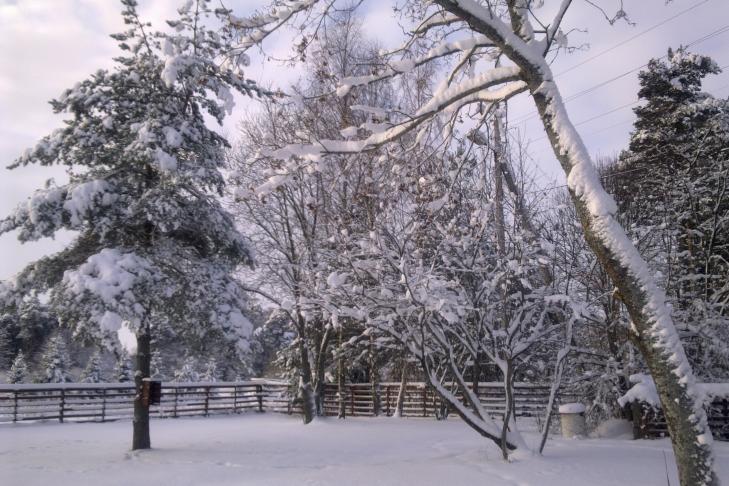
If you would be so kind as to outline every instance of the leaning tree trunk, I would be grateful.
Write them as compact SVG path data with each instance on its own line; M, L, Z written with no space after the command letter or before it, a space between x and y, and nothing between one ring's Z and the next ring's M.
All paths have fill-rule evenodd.
M150 449L151 445L149 425L149 405L143 401L143 392L144 378L150 378L151 356L151 338L149 332L145 331L136 335L137 344L136 363L136 368L134 377L135 391L133 417L133 433L132 450L146 449Z
M616 287L619 295L631 316L636 341L656 384L672 441L681 484L685 486L714 485L719 483L713 471L713 460L710 446L712 439L705 411L698 396L695 378L684 351L665 300L665 293L658 288L647 265L616 219L614 201L605 191L578 134L569 120L555 85L551 83L552 90L543 89L545 76L537 76L529 83L536 104L554 151L568 178L569 191L577 210L587 242Z
M714 486L720 483L714 471L711 449L712 435L700 400L695 377L687 359L665 300L665 294L657 286L649 268L615 217L617 208L613 198L606 193L584 143L569 119L549 65L539 49L549 47L545 44L536 45L531 38L526 9L518 0L507 0L511 25L490 16L486 10L476 6L472 1L434 0L446 10L467 22L473 30L484 35L500 49L521 71L520 77L526 84L533 98L552 148L567 177L568 187L588 244L615 286L631 318L636 341L655 382L673 445L681 486Z

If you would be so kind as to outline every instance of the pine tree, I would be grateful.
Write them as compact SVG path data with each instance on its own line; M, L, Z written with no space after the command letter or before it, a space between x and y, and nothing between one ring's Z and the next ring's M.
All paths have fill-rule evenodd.
M28 367L26 362L25 357L22 351L20 351L13 361L8 378L8 383L14 384L25 383L26 379L28 375Z
M85 383L99 383L103 382L101 362L101 357L98 350L91 355L85 368L81 376L81 381Z
M68 249L32 264L1 292L0 298L26 293L30 289L51 293L51 304L64 324L74 329L76 335L91 337L114 347L122 323L137 335L136 386L140 391L144 378L150 375L150 340L157 327L173 322L180 336L197 336L212 328L239 345L238 352L245 355L252 326L244 316L245 296L233 274L240 265L251 263L248 246L218 199L224 191L223 169L228 141L206 125L206 117L219 123L232 111L234 91L246 95L268 94L242 75L248 57L236 46L232 31L211 24L229 19L227 9L210 9L210 0L190 1L178 10L179 18L168 22L173 32L149 32L149 26L139 20L135 0L122 0L124 21L130 30L113 36L126 55L117 58L115 70L99 70L51 102L54 112L71 115L65 124L19 158L11 167L65 165L71 179L64 185L47 184L0 223L0 234L16 230L22 242L48 237L65 228L79 234ZM148 410L139 398L135 402L133 449L150 448Z
M120 383L130 382L133 378L132 367L128 353L124 349L120 353L115 366L114 373L116 381Z
M729 141L729 101L715 98L701 90L703 77L720 72L718 66L708 57L679 50L669 50L666 60L652 60L640 75L641 88L638 94L646 103L635 110L637 117L629 148L622 156L619 164L608 171L616 197L636 239L646 242L644 251L661 274L677 320L688 343L689 355L698 374L711 382L729 377L729 350L723 344L729 337L729 317L724 309L729 290L725 283L729 268L729 163L725 154Z
M68 369L70 360L64 338L59 334L50 339L41 358L41 373L40 381L43 383L64 383L69 381Z

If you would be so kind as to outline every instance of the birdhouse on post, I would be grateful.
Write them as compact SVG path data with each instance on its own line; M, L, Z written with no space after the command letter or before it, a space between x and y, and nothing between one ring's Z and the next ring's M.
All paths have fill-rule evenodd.
M149 407L151 405L156 405L160 404L161 400L162 390L162 385L161 381L152 380L149 378L144 378L143 382L142 391L142 400L145 407Z

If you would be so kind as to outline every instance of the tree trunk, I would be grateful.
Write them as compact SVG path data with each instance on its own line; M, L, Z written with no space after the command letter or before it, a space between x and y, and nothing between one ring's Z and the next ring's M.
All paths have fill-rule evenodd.
M569 185L569 191L575 205L588 243L616 287L633 323L636 341L656 384L672 441L681 484L685 486L712 485L720 484L713 471L713 461L710 445L712 439L705 412L696 393L696 382L665 301L665 295L656 285L648 267L615 218L613 208L609 211L593 207L596 198L611 203L612 199L604 190L580 138L567 118L561 100L546 96L540 90L541 82L532 81L530 85L538 109L554 151L570 181L573 170L586 179ZM579 148L572 147L578 142ZM554 95L558 96L555 86Z
M338 347L337 370L338 409L338 418L342 419L346 419L346 378L344 366L343 345L343 326L340 325L338 331Z
M369 340L370 378L372 398L373 400L373 416L380 416L381 408L379 390L379 371L377 364L375 350L374 337L370 334Z
M504 413L501 437L501 444L502 456L505 461L508 461L509 457L509 451L506 445L507 443L507 435L510 429L510 423L512 418L512 414L514 410L513 385L513 364L511 360L507 358L506 363L506 368L504 371L504 381L505 403Z
M682 486L714 486L720 483L714 472L711 448L712 437L705 411L700 402L695 379L665 301L665 295L657 286L649 268L615 217L616 207L614 200L605 191L582 140L569 119L549 65L536 49L518 36L527 21L523 7L517 0L508 0L510 27L498 19L493 19L455 0L435 0L446 10L467 22L473 30L486 36L513 62L522 70L521 77L529 88L553 150L567 177L569 191L575 206L588 244L616 287L630 315L636 339L656 385L669 430Z
M308 352L303 336L299 335L299 340L300 368L299 393L302 401L303 419L305 424L312 422L316 415L316 406L313 386L312 385L312 375Z
M132 450L146 449L150 449L151 445L149 425L149 406L142 401L142 393L144 378L149 378L150 374L151 354L150 335L146 330L136 336L137 343L136 364L136 368L134 377L135 391L133 418L133 433Z
M408 365L407 356L405 355L402 362L401 380L396 403L395 417L402 417L405 399L406 395L407 381Z

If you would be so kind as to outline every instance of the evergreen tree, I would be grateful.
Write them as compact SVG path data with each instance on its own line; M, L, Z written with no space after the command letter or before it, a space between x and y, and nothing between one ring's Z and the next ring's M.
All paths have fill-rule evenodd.
M165 374L163 370L163 359L161 353L159 349L155 349L152 351L150 368L151 370L151 377L158 380L162 380L166 379Z
M22 351L20 351L13 361L8 378L8 382L12 384L24 383L28 375L28 367L26 362L25 357Z
M41 358L41 373L40 381L43 383L64 383L69 381L68 369L70 360L64 338L59 334L50 339Z
M0 369L7 369L12 365L15 354L14 326L10 316L8 315L0 317Z
M84 370L81 377L81 381L85 383L98 383L103 382L101 361L101 357L99 351L96 351L89 359L85 369Z
M701 90L703 77L720 72L718 66L708 57L690 53L681 48L675 51L669 50L667 60L652 60L639 76L641 85L639 95L645 104L635 109L637 117L629 148L622 156L620 163L607 172L620 207L636 239L644 242L643 252L661 274L697 374L710 381L725 379L729 374L729 350L723 345L729 337L729 314L724 303L729 296L726 277L729 272L729 163L725 150L729 143L729 101L715 98Z
M200 377L197 371L196 360L192 356L188 356L183 363L181 367L174 374L174 382L184 382L188 383L195 382L199 381Z
M124 350L122 350L118 357L116 365L114 371L116 381L120 383L130 382L133 378L132 368L130 360L128 353Z
M17 230L19 239L24 242L52 236L61 229L76 231L78 236L68 249L34 263L0 290L0 300L7 301L32 289L42 292L50 290L51 304L64 324L74 329L76 335L115 345L115 334L124 323L137 336L136 386L141 390L143 378L150 375L150 339L160 325L174 323L178 336L200 336L212 328L238 344L239 353L246 354L251 326L243 314L245 302L242 288L232 275L236 268L251 261L245 241L219 200L224 188L223 169L228 142L219 134L206 126L206 116L219 123L231 112L234 91L248 96L266 94L242 74L248 57L236 47L232 31L212 24L229 19L227 9L210 9L210 0L189 1L178 10L180 17L167 23L174 31L150 33L149 24L139 21L135 0L122 0L124 20L130 30L113 36L126 54L117 58L115 70L99 70L51 102L54 112L70 115L63 128L58 129L20 157L10 168L32 165L65 165L70 179L66 185L47 184L0 223L0 234ZM150 448L147 408L140 399L135 401L133 449Z
M217 360L214 356L211 356L206 363L204 371L201 377L202 381L209 382L213 382L220 381L222 377L222 370L219 368Z

